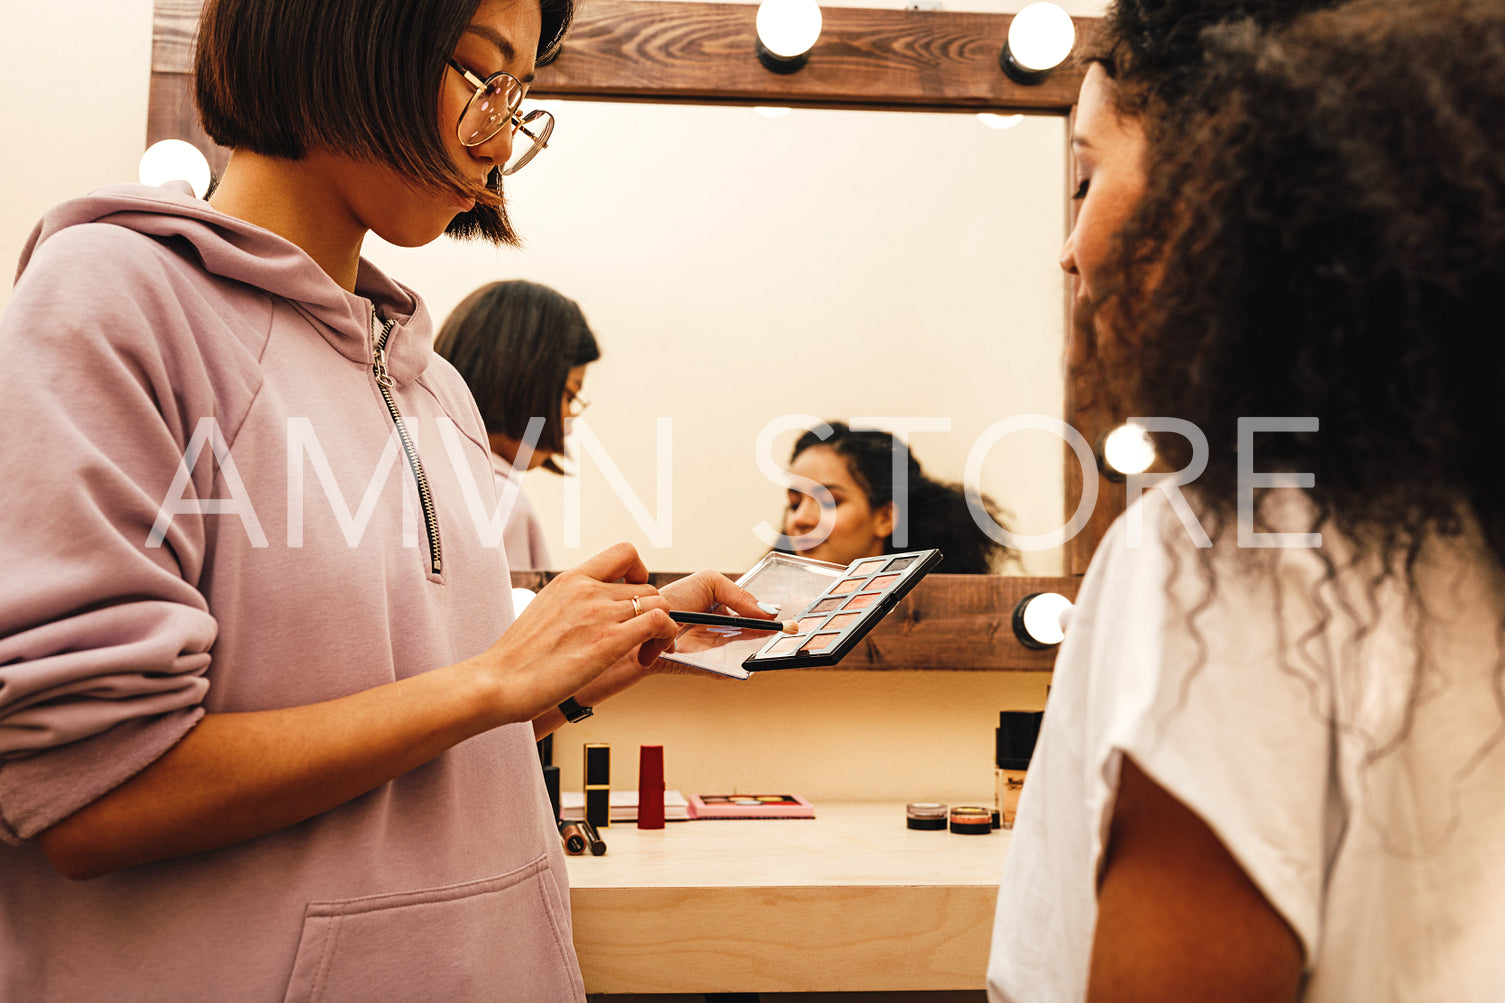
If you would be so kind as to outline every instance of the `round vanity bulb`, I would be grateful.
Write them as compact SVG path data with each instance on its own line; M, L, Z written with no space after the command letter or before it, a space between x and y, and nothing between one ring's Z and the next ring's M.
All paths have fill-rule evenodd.
M1009 27L1007 46L1013 60L1026 72L1043 72L1060 64L1070 52L1075 42L1075 30L1070 16L1055 3L1037 2L1025 6L1014 18Z
M1013 614L1013 627L1017 638L1028 648L1042 649L1058 645L1064 638L1066 624L1072 609L1072 602L1066 597L1058 593L1035 593L1021 599Z
M776 57L791 59L808 52L818 39L822 25L821 11L815 0L763 0L758 9L756 17L756 27L758 38L766 49Z
M514 608L514 616L519 616L533 599L537 596L534 591L520 587L513 587L511 591L512 593Z
M173 180L184 180L190 184L197 198L202 198L208 190L211 179L211 169L204 155L193 145L183 140L169 139L156 142L144 152L138 165L138 175L141 183L152 186L158 186Z
M1145 429L1131 422L1119 425L1110 431L1103 440L1102 455L1109 472L1124 475L1140 474L1149 469L1156 457L1154 445Z
M1010 129L1023 121L1023 114L1003 115L991 112L977 113L977 117L980 122L991 129L1000 130Z
M787 116L793 109L789 107L775 106L755 106L753 110L756 114L767 119L778 119Z

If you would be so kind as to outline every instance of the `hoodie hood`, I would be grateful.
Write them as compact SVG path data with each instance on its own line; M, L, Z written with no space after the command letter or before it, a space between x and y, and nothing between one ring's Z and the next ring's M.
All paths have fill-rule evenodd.
M387 371L399 385L418 379L432 357L432 324L427 309L415 293L391 279L362 257L354 294L342 288L298 246L272 232L219 211L193 195L187 183L174 182L164 186L112 185L57 205L42 216L22 250L16 276L18 282L38 246L71 225L102 224L121 226L165 243L183 244L206 272L258 288L295 306L335 350L357 363L372 363L370 314L373 304L382 319L396 322L388 343Z

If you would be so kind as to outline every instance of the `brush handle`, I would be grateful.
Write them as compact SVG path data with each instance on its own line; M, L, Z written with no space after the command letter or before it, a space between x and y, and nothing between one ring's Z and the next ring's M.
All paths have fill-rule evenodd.
M671 610L668 615L677 623L733 627L745 629L789 633L795 633L795 621L768 620L719 614Z

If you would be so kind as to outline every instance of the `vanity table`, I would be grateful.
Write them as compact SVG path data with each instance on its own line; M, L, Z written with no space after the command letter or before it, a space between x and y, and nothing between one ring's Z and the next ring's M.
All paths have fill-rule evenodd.
M663 830L640 830L630 822L600 830L609 852L568 858L575 941L588 993L679 993L981 989L983 985L995 902L1009 835L1005 829L978 836L906 829L904 803L815 803L816 819L700 820L668 822Z
M969 835L906 828L905 804L916 800L992 806L994 731L1000 710L1042 707L1054 651L1028 650L1014 638L1009 620L1020 598L1044 590L1076 597L1076 579L934 574L925 578L839 667L754 673L745 683L703 674L652 677L611 700L590 719L555 732L553 748L564 791L581 789L580 746L594 742L612 745L614 789L635 789L638 745L663 745L668 786L684 793L799 794L815 803L816 819L670 821L663 830L638 830L633 822L602 829L607 855L569 857L575 945L590 993L717 993L981 989L1008 832ZM538 589L550 573L514 572L513 585ZM655 586L678 576L655 575Z

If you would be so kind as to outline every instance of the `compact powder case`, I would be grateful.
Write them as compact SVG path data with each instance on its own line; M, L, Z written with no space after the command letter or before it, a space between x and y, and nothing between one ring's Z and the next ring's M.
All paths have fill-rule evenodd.
M992 832L992 809L979 806L957 806L950 809L949 828L952 833L967 834L984 834Z
M927 574L942 561L941 551L932 549L857 559L846 567L778 552L770 553L736 582L762 601L778 605L777 620L795 620L796 634L700 625L688 626L675 640L676 649L664 658L737 678L747 679L751 671L835 665Z
M948 807L945 803L931 802L917 802L906 805L906 827L910 829L943 831L947 828L948 818Z

